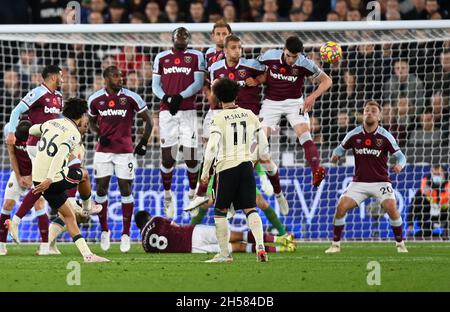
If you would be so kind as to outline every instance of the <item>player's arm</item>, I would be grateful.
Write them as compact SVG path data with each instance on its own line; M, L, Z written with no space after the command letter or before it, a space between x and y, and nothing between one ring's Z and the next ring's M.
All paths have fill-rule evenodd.
M251 59L253 60L248 60L246 61L250 67L254 69L254 72L255 78L251 77L247 78L245 81L246 86L253 87L257 86L266 82L266 74L267 66L261 63L257 60Z
M202 181L207 184L209 181L209 172L214 160L216 157L218 153L219 147L219 143L222 135L218 128L213 125L211 125L211 131L210 136L205 152L201 178Z
M140 141L136 146L135 149L135 153L143 157L146 153L146 149L148 142L149 139L152 132L152 117L149 110L147 109L138 114L144 119L145 123L145 126L143 135Z
M387 146L388 150L396 160L396 161L392 168L395 173L400 173L405 166L406 164L406 158L404 154L402 152L396 140L392 135L391 133L387 132L386 131L386 136L388 140L389 144Z
M322 71L317 77L319 81L319 85L318 86L313 93L312 93L305 99L303 112L304 111L306 113L310 111L314 105L315 101L319 97L324 93L330 88L332 84L332 80L326 73Z
M337 162L341 157L345 155L347 149L351 148L351 137L354 135L351 133L352 132L348 133L344 139L333 151L330 162L331 161L333 163L337 163Z
M28 111L29 107L28 106L25 102L21 101L12 111L10 116L8 129L5 129L7 133L6 144L11 145L15 144L15 136L14 134L17 126L20 120L20 116L27 111Z
M23 188L22 183L22 177L19 170L19 165L15 154L15 150L14 145L8 144L7 145L7 149L10 161L11 168L15 174L18 182Z

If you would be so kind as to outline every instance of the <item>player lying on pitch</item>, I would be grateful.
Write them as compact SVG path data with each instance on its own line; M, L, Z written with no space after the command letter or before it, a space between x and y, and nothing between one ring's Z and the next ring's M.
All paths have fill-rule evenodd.
M215 226L203 225L179 225L169 219L159 216L153 217L146 211L139 211L135 216L135 222L141 233L143 247L146 252L175 253L220 253L220 248L216 236L216 231ZM251 232L238 232L230 231L229 249L234 252L241 252L254 253L256 250L255 240ZM297 248L292 236L279 237L268 234L264 234L264 242L278 244L278 246L265 246L266 252L294 252Z

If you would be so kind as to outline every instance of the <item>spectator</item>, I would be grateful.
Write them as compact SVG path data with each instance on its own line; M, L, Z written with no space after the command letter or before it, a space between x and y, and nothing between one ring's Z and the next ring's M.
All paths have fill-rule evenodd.
M433 20L439 20L443 19L443 17L441 13L439 12L433 12L435 13L431 14L430 19Z
M143 13L145 10L145 6L148 1L149 0L130 0L129 3L128 7L129 9L129 13L132 15L136 13Z
M289 21L294 22L300 22L305 20L305 17L303 13L301 8L294 8L290 10L289 15Z
M24 0L16 0L14 1L7 1L8 5L2 7L0 11L0 24L29 24L31 19L28 8L30 1Z
M361 14L359 10L357 10L351 9L353 10L349 10L347 14L347 21L361 21Z
M416 237L422 237L429 238L433 236L439 236L448 239L449 229L449 219L450 191L450 184L448 174L442 165L433 165L430 174L424 176L421 180L420 188L416 192L415 196L410 205L407 220L408 227L407 232L408 236L412 235ZM414 223L417 223L418 231L414 231Z
M347 2L344 0L337 0L336 3L335 10L339 17L340 22L341 21L345 21L347 17L348 8L347 6Z
M434 123L436 128L440 130L442 135L441 141L443 146L449 146L450 134L450 108L448 104L449 99L442 96L441 92L435 92L432 96L430 100L430 106L432 109ZM447 102L447 104L444 103Z
M228 23L232 23L237 22L236 14L236 10L235 7L232 2L228 2L224 5L223 10L223 16L224 20Z
M200 0L198 1L194 1L190 3L190 10L189 8L190 15L188 19L187 18L187 22L192 23L200 23L205 22L205 18L204 15L205 11L203 6L203 2Z
M348 3L348 9L351 10L357 10L361 12L361 10L365 9L364 5L362 0L349 0Z
M20 81L20 74L12 69L6 69L3 74L3 82L1 98L2 102L2 105L0 105L0 112L1 116L10 116L12 109L21 101L22 97L22 89ZM0 118L0 128L2 131L6 123L6 118Z
M69 1L70 0L35 0L33 1L29 1L31 7L32 17L32 24L59 24L63 23L62 17Z
M384 99L388 101L397 101L401 94L405 94L408 98L411 103L417 108L424 107L424 87L422 82L415 74L409 73L409 65L407 61L401 59L394 62L394 73L391 77L385 84L383 89L384 93Z
M140 95L144 94L143 90L143 86L140 80L140 78L137 72L133 70L132 70L128 72L126 79L126 88L127 88L136 93Z
M278 5L276 0L264 0L264 6L263 8L265 13L272 13L276 15L278 21Z
M176 0L168 0L165 7L165 12L168 22L173 23L175 23L180 22L179 11L179 6Z
M426 5L427 19L430 19L433 14L435 13L439 13L440 8L437 0L426 0Z
M303 0L292 0L291 10L292 9L300 9L302 8Z
M97 12L101 14L102 14L103 18L106 20L108 16L108 12L107 5L105 1L106 0L91 0L90 3L90 12Z
M120 23L128 23L129 21L126 12L124 4L120 1L116 0L113 0L109 5L109 17L108 22L111 23L115 24Z
M99 12L93 11L89 13L88 19L88 23L91 24L104 24L105 21L103 15Z
M208 22L211 23L215 23L220 20L224 18L221 14L222 13L216 12L210 12L208 15Z
M340 143L341 143L349 131L350 129L350 117L347 111L348 110L340 110L337 115L337 117L333 122L331 126L329 131L327 131L329 135L328 141L331 146L330 147L336 146Z
M402 147L406 146L407 140L410 133L414 128L414 119L412 114L413 110L410 106L408 97L401 95L397 102L396 109L396 118L395 118L397 125L397 135L396 137L400 146Z
M426 0L414 0L414 8L406 13L405 15L405 19L408 20L423 20L427 18L426 4Z
M135 24L141 24L145 22L145 15L143 13L139 12L136 12L132 14L130 19L130 23Z
M314 5L312 0L304 0L302 4L302 12L305 16L305 21L315 21L316 19L314 15L313 14L314 9Z
M272 12L265 12L263 16L263 18L262 22L276 22L278 21L278 17L277 14L276 14Z
M117 66L117 58L113 55L109 54L107 54L102 58L101 67L101 68L97 71L102 72L108 67L113 66Z
M401 131L397 122L396 115L396 109L392 106L390 102L385 102L383 105L382 116L381 125L392 134L401 148L405 147L405 140L401 141L399 140L399 136Z
M128 76L128 71L136 71L141 69L144 62L150 62L147 56L143 54L138 52L136 46L125 46L122 50L122 52L116 56L117 63L117 67L122 71L122 75L124 79Z
M261 0L247 0L247 5L248 9L241 12L241 20L245 22L260 22L262 19L262 11L263 1Z
M450 97L450 49L448 48L441 52L440 57L440 64L434 68L435 70L427 75L426 82L426 89L428 92L427 97L431 96L431 90L440 91L444 97Z
M146 20L149 23L161 23L166 22L166 21L165 17L161 14L160 8L158 3L154 1L150 1L152 2L147 3L145 10Z
M385 18L388 22L389 21L401 20L401 15L399 11L388 10L385 14Z
M78 86L77 77L74 75L69 74L65 74L63 75L64 79L61 85L61 91L65 98L69 98L78 97Z
M21 82L21 86L25 89L29 89L29 85L31 81L31 75L33 72L40 71L40 67L36 55L36 51L35 53L36 48L33 44L29 43L23 43L19 49L19 59L15 66L15 70L19 73Z
M339 14L335 11L334 10L329 12L328 12L326 16L326 21L334 22L336 21L340 21Z

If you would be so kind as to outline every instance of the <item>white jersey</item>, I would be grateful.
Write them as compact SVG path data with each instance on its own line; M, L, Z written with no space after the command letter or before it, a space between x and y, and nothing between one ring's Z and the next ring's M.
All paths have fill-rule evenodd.
M41 137L38 146L38 150L32 171L32 177L34 182L41 182L49 177L54 182L61 181L68 172L68 162L69 156L79 145L81 141L81 135L75 123L71 120L67 118L60 118L48 121L42 124L34 125L30 130L30 134L39 136Z

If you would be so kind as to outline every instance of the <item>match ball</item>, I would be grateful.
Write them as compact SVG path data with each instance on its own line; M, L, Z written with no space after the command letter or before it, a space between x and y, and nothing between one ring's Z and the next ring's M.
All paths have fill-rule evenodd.
M339 62L342 57L342 51L341 47L338 43L330 41L327 41L320 49L320 56L322 60L323 61L330 64L334 64L338 62Z

